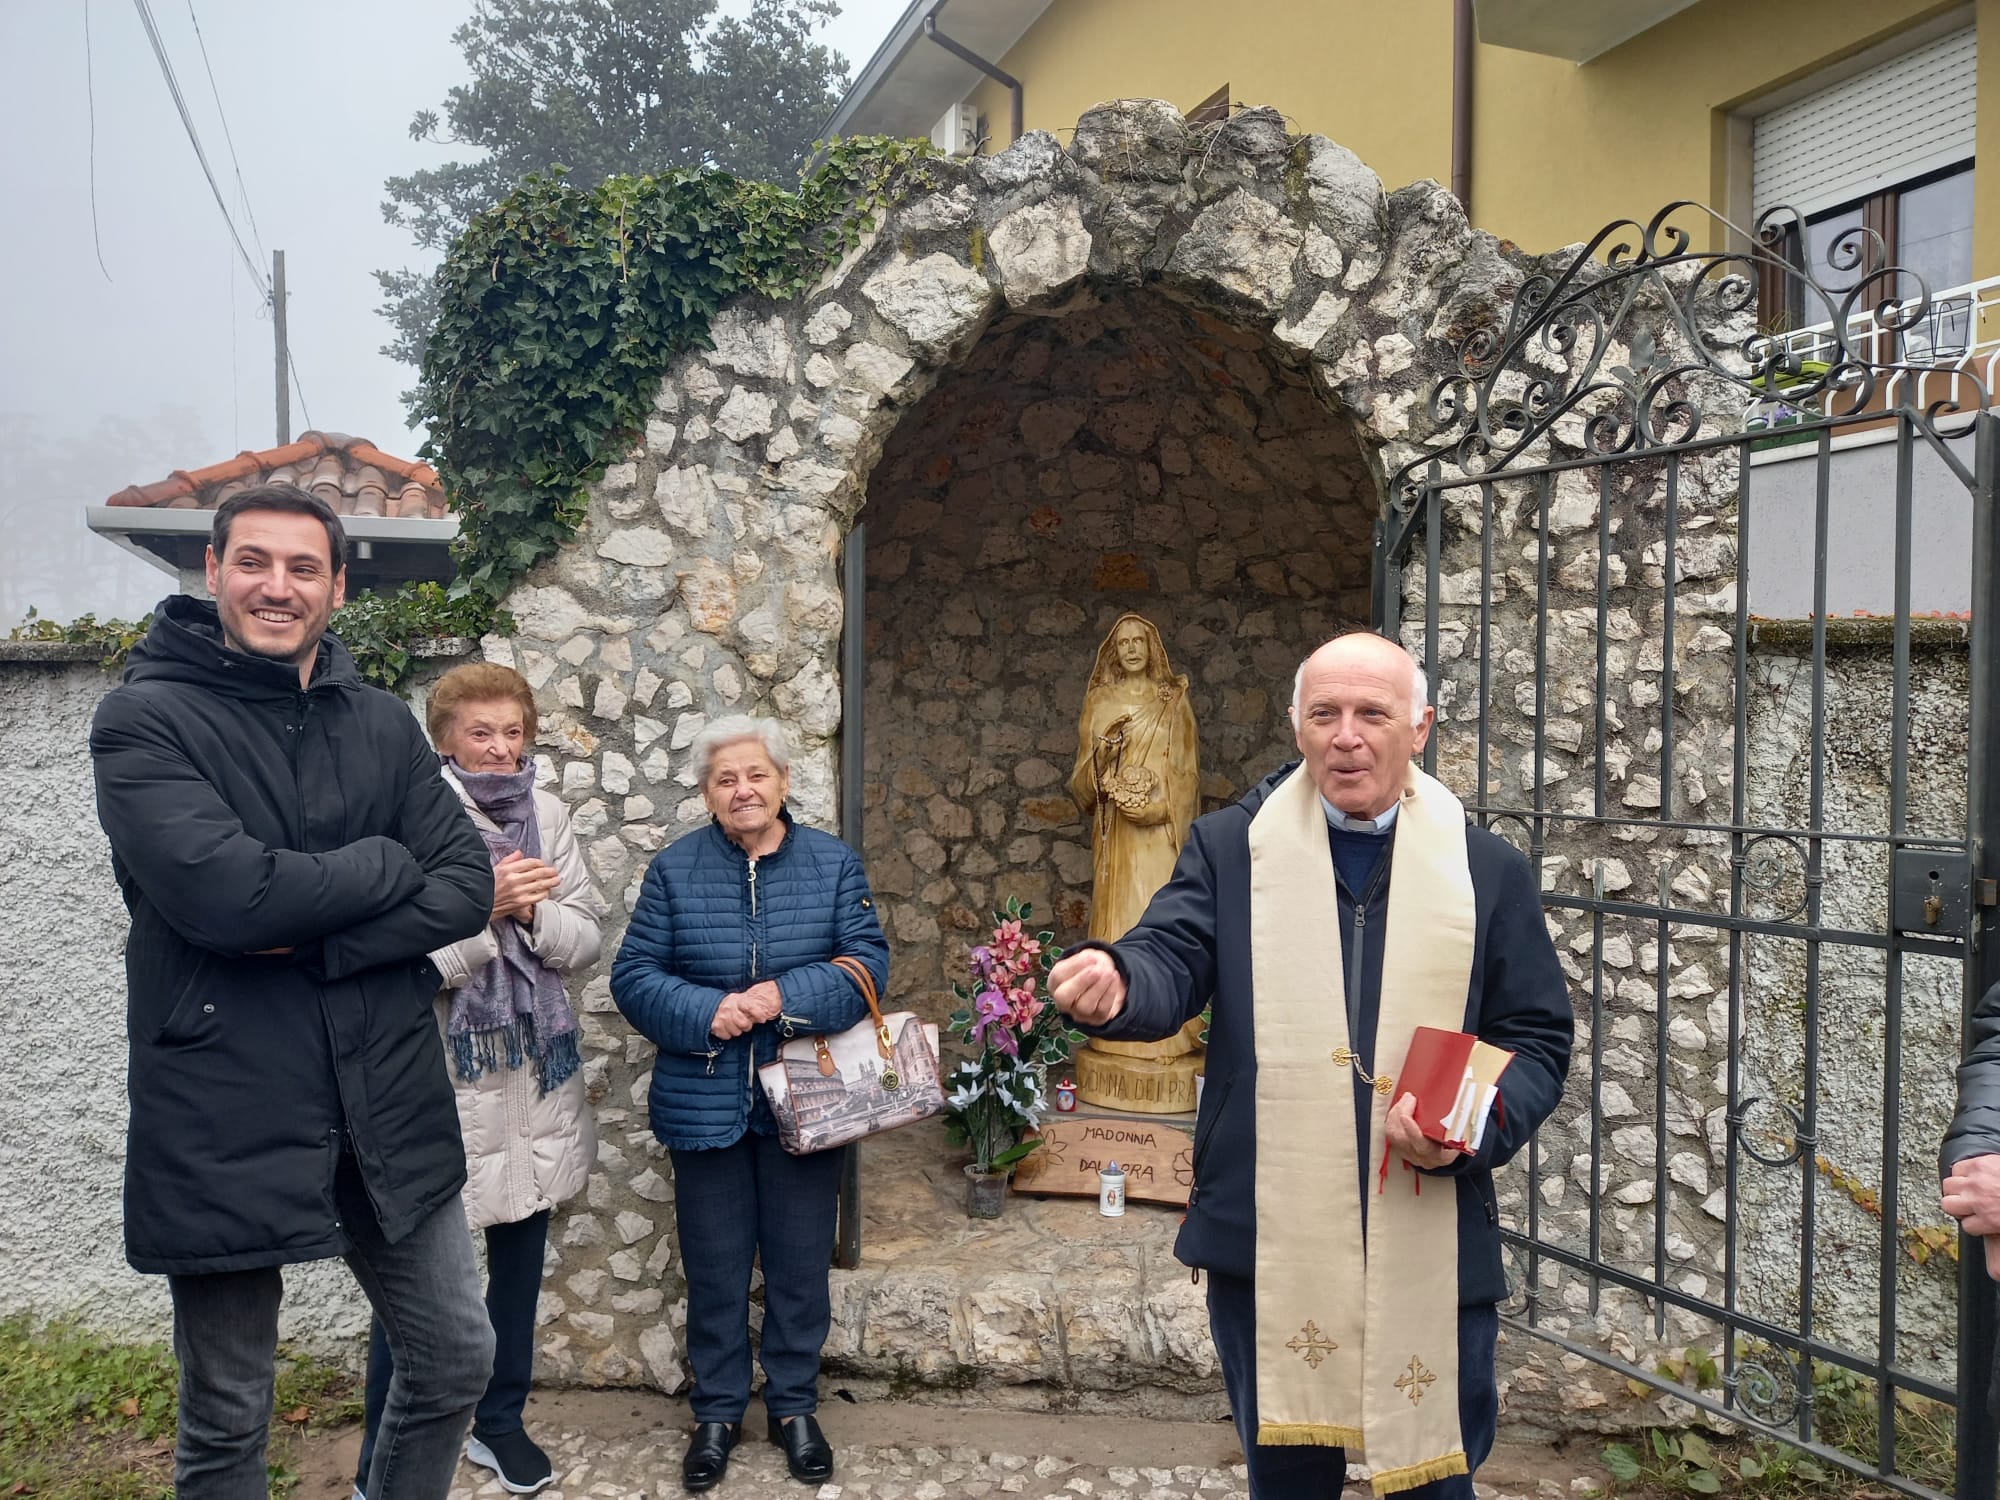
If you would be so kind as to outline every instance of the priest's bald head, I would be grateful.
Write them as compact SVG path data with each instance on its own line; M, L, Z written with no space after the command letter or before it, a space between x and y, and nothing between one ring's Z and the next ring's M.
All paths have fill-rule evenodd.
M1426 744L1434 719L1423 671L1400 644L1374 633L1356 632L1330 640L1305 660L1297 673L1291 713L1298 748L1323 797L1342 813L1360 819L1376 818L1394 804L1402 789L1406 765Z

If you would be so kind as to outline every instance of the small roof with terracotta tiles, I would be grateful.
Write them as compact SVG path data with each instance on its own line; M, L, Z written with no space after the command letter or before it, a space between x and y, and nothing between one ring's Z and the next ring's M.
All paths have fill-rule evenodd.
M176 470L163 481L127 488L107 498L109 506L175 509L214 509L235 492L264 483L291 483L322 497L341 515L444 520L449 514L437 474L429 465L386 454L365 439L340 433L307 431L292 443L264 450L242 452L232 459L192 471Z

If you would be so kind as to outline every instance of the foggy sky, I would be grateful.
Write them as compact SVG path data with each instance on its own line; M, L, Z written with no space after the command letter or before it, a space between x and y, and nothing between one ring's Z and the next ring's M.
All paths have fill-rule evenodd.
M0 553L0 631L32 604L50 617L141 613L173 586L170 577L86 533L82 510L117 491L276 441L272 324L212 197L130 0L0 0L0 55L12 65L0 101L0 172L10 232L0 238L0 508L9 543ZM382 220L383 179L452 159L459 149L409 140L408 120L466 78L450 34L469 14L468 0L192 0L155 0L152 9L206 153L251 256L267 269L271 249L286 251L290 340L299 375L292 406L292 435L313 427L365 436L390 453L415 458L422 436L406 429L399 396L414 374L377 352L389 336L372 270L420 263L405 235ZM842 0L843 15L820 35L858 71L904 8L904 0ZM198 20L262 245L253 236L196 38ZM96 234L91 209L93 124ZM61 545L24 548L24 536Z

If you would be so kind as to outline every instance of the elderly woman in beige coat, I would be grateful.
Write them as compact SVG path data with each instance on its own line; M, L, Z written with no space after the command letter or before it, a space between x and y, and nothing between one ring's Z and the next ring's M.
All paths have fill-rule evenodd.
M526 757L538 726L531 686L511 668L476 662L451 670L432 688L427 721L447 779L485 839L494 862L495 892L491 923L483 932L431 955L444 987L436 1003L454 1081L468 1169L464 1200L470 1224L485 1233L488 1267L487 1311L496 1335L495 1367L474 1419L466 1456L494 1471L505 1490L526 1495L552 1482L551 1462L522 1427L532 1368L534 1320L551 1210L582 1189L596 1159L595 1133L578 1054L576 1018L560 976L592 964L600 953L604 903L593 887L561 800L534 787L535 767ZM357 1473L365 1477L394 1365L379 1323L371 1333L365 1437Z

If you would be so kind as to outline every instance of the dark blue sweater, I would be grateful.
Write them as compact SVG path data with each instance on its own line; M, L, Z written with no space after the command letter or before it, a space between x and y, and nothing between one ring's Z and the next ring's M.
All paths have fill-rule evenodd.
M1352 895L1366 891L1378 863L1388 846L1393 829L1367 833L1344 829L1328 824L1328 831L1333 860L1338 874Z

